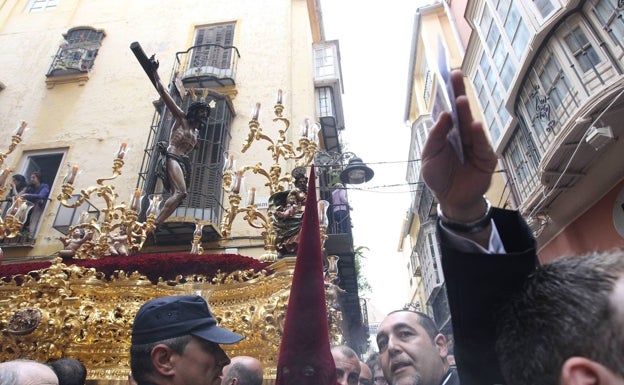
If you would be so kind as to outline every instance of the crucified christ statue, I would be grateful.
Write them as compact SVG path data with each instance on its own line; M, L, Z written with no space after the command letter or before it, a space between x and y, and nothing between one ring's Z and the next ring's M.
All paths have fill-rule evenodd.
M146 57L138 43L133 43L131 47L168 109L174 117L174 121L170 136L169 142L160 142L157 147L160 152L155 175L162 179L164 188L172 194L165 202L163 208L154 223L158 226L163 223L175 210L182 202L186 198L191 169L189 155L196 145L200 131L206 129L206 123L210 113L210 106L204 102L194 102L190 104L186 113L178 106L164 85L157 71L159 62L155 60L154 54L145 64Z

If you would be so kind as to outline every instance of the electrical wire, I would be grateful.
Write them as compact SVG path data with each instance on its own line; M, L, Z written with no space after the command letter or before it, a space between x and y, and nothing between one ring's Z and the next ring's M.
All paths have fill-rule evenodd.
M378 165L389 164L404 163L419 162L422 160L420 159L407 159L409 160L393 161L386 161L370 162L366 162L367 165Z
M396 193L402 194L416 192L422 189L411 189L404 191L377 191L382 189L398 187L411 186L415 185L418 186L423 185L424 187L424 182L409 182L411 183L392 184L382 185L363 187L355 187L351 186L347 187L344 187L344 189L349 190L367 192L378 193L382 193L389 194L387 193L398 194Z

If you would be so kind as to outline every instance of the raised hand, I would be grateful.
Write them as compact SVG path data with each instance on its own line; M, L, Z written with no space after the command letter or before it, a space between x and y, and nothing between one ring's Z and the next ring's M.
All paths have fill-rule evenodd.
M455 102L458 114L459 126L462 138L465 161L461 163L446 136L452 127L452 118L448 112L443 112L429 134L428 138L422 153L422 165L421 169L424 180L437 198L446 217L461 222L469 222L484 216L485 204L482 197L489 187L492 175L497 163L497 158L481 123L473 119L463 83L463 73L457 69L451 73L451 78L456 98Z

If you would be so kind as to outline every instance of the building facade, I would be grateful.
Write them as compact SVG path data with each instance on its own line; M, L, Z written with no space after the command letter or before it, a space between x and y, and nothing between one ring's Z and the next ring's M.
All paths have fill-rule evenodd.
M617 122L624 106L624 68L622 64L624 37L623 2L610 0L572 1L547 0L530 2L490 1L473 1L468 5L465 15L473 30L462 67L474 86L485 121L496 150L501 157L513 204L528 220L538 238L541 260L547 261L560 256L613 248L624 244L622 201L624 167L620 160L622 127Z
M418 159L428 131L433 123L430 100L440 93L435 67L437 62L436 41L441 35L448 51L452 68L461 68L466 76L467 92L475 117L482 120L500 160L500 167L488 196L495 206L521 210L538 239L540 259L545 262L561 256L620 247L624 244L624 181L624 167L618 159L622 144L619 139L623 129L616 123L624 105L624 83L622 61L624 39L623 2L606 0L514 2L501 1L444 1L419 9L416 16L405 118L412 123L412 144L408 159ZM407 237L404 243L413 290L408 302L446 317L446 313L430 308L436 302L435 287L443 287L435 230L434 199L424 186L416 190L404 233ZM408 168L407 178L410 183L421 183L417 161Z

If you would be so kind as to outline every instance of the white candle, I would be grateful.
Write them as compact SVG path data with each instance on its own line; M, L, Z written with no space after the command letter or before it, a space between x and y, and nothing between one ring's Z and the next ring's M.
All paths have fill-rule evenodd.
M26 121L22 121L20 125L17 130L15 135L21 137L23 134L27 126L27 122Z
M256 103L256 104L252 110L251 117L252 120L258 120L259 114L259 112L261 105L260 103Z
M305 119L304 123L302 126L301 135L303 138L307 138L308 134L309 123L309 119Z
M243 176L241 175L243 174L242 171L236 171L233 183L232 191L233 193L238 194L240 191L242 183Z
M142 190L138 189L136 189L133 194L131 201L130 208L135 211L139 211L140 209L141 198Z
M160 210L161 196L159 195L154 195L152 200L150 209L148 215L152 215L156 216L158 215Z
M79 168L79 166L77 165L73 165L69 176L67 179L67 183L69 184L73 184L77 175Z
M234 167L234 154L229 154L226 163L226 170L232 170Z
M6 168L2 170L2 173L0 173L0 188L4 186L8 177L10 170L9 168Z
M247 205L249 206L254 205L255 201L255 199L256 187L252 187L248 190L247 195Z
M127 151L127 144L126 142L122 142L118 151L117 158L119 159L123 159Z

